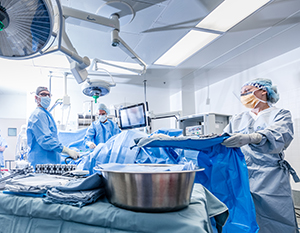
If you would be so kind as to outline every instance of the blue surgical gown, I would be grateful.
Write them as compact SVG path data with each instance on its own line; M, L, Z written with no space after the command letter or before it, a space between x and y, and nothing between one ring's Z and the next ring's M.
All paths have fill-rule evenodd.
M293 126L291 113L287 110L271 107L262 111L257 115L249 111L237 115L232 118L229 124L224 130L224 132L231 133L240 133L247 134L256 132L262 134L262 141L258 144L251 144L241 147L241 150L244 154L248 169L250 189L255 206L256 212L256 219L261 233L273 233L277 232L288 233L293 233L298 232L297 225L291 191L289 175L295 173L284 158L284 151L290 144L293 139Z
M27 142L29 149L28 156L28 160L34 168L36 164L61 164L60 154L63 148L62 144L59 142L56 124L52 116L48 111L41 107L37 107L34 111L29 118L28 122L27 131Z
M100 122L99 120L92 123L87 130L85 136L84 141L84 143L87 147L87 142L93 142L97 145L100 143L104 143L113 136L119 134L121 131L117 124L109 119L106 119L108 120L104 123Z
M4 160L3 151L0 151L0 167L4 167L5 163L4 165ZM7 144L5 140L5 139L0 136L0 146L7 148Z

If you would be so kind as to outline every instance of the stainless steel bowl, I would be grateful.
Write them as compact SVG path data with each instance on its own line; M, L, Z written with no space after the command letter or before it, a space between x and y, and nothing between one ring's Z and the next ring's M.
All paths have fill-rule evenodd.
M162 212L175 211L187 207L190 202L191 193L193 188L195 173L205 169L198 169L196 170L153 172L133 172L109 171L101 170L105 181L106 194L109 202L119 207L135 211L148 212ZM141 166L171 166L173 165L149 164L141 164Z

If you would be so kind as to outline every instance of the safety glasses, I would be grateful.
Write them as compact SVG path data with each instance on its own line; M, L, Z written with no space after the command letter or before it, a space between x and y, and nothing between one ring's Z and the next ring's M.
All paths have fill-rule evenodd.
M256 88L252 89L253 88L249 89L245 89L243 93L240 94L240 96L245 96L255 92L258 91L263 90L261 89L254 89Z
M51 98L51 94L49 93L40 93L39 96L44 97L49 96L47 97Z
M251 90L250 92L242 93L241 92L240 96L245 96L253 93Z

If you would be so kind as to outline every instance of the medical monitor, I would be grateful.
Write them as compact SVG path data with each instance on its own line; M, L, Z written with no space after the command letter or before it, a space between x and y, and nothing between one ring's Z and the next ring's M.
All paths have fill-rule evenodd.
M146 116L145 107L144 103L140 103L135 105L123 107L124 108L119 109L120 124L120 128L124 130L125 129L131 129L135 128L144 127L146 126Z

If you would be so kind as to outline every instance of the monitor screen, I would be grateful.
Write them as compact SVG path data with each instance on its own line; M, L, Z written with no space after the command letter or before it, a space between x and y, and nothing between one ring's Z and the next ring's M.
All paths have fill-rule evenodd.
M123 129L129 129L141 127L145 127L146 125L146 116L144 103L140 103L135 105L124 107L120 109L119 110L120 124L120 128Z

